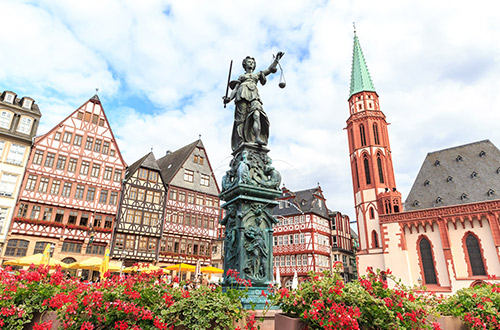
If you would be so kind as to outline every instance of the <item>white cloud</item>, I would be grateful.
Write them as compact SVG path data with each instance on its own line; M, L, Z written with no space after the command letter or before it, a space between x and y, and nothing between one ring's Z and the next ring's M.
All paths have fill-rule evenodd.
M153 148L157 157L195 141L201 133L216 175L220 178L228 168L230 157L230 139L234 106L222 107L221 97L225 91L229 61L233 59L233 80L241 73L241 60L247 55L255 56L259 69L266 67L279 49L286 53L282 61L287 87L282 90L277 87L279 74L272 76L260 90L271 124L270 153L288 188L299 190L321 184L330 208L349 214L354 220L351 176L345 128L352 50L352 22L356 21L358 35L384 112L387 117L397 184L405 199L427 152L488 138L500 146L500 134L498 130L500 95L500 46L496 41L500 28L495 10L490 10L487 1L462 4L455 1L264 1L240 2L228 1L88 1L82 2L59 0L13 2L0 0L0 8L4 14L0 28L10 33L0 34L0 79L2 88L35 98L43 114L39 133L43 133L92 96L94 88L100 87L99 95L125 158L130 164Z

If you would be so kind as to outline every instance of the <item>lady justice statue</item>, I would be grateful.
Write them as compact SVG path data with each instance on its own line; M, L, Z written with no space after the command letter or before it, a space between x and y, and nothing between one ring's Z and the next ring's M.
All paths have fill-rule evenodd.
M224 105L235 99L235 115L231 143L233 152L243 143L256 144L262 146L266 146L269 138L269 120L263 109L263 103L260 98L257 86L258 81L265 86L267 75L277 72L277 68L279 61L283 56L284 52L278 52L270 66L265 70L254 73L256 63L253 57L247 56L242 63L245 73L239 76L238 80L229 82L228 86L232 89L230 96L223 96Z

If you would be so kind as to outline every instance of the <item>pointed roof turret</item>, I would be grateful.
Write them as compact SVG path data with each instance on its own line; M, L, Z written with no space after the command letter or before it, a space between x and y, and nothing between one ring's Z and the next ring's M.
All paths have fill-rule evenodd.
M353 54L352 63L350 89L349 98L354 94L363 91L368 91L375 92L375 88L371 79L366 63L359 41L357 36L355 33L354 38Z

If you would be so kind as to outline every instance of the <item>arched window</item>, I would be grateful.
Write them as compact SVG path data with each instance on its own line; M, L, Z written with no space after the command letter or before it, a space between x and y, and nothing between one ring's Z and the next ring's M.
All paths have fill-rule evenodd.
M380 144L379 138L378 127L376 123L374 123L373 126L374 139L374 143L378 145L379 144Z
M379 178L380 183L384 183L384 179L382 167L382 163L380 154L377 154L377 163Z
M374 229L372 232L372 248L379 248L378 235L376 231Z
M477 276L486 275L486 272L484 266L483 259L481 253L478 239L473 235L469 233L466 238L466 245L470 264L473 276Z
M351 146L354 151L355 148L354 141L354 137L352 127L350 130L350 138Z
M369 209L369 213L370 219L374 219L375 217L374 211L373 207L370 207Z
M433 254L431 245L427 238L423 238L420 240L419 247L421 260L424 273L424 284L437 284L436 272L435 271Z
M355 158L354 160L354 166L353 164L355 171L355 181L356 179L357 188L360 188L359 177L357 164L357 160Z
M364 125L362 124L361 123L359 127L360 133L361 145L364 146L366 145L366 139Z
M371 180L369 164L368 158L365 154L363 161L364 165L364 169L365 173L366 184L369 185L371 184Z

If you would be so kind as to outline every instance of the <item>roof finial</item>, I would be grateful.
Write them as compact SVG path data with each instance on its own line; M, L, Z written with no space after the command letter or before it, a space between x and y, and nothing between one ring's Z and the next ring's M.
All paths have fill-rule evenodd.
M355 22L353 22L354 35L356 35L356 29Z
M153 152L153 146L151 146L151 152Z
M199 140L201 140L201 134L199 134Z
M96 96L98 94L99 88L95 88L96 92Z

